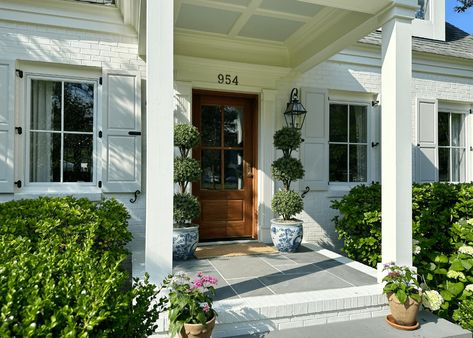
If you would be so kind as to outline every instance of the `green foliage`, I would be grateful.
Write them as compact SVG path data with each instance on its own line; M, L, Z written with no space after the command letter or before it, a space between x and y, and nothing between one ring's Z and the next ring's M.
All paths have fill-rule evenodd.
M384 294L389 294L394 293L398 299L401 304L407 303L408 298L411 298L416 301L420 303L421 301L421 289L419 283L415 274L410 268L404 266L400 266L389 264L384 267L384 271L388 271L387 275L382 279L386 283L383 289Z
M463 311L472 305L469 303L460 310L463 303L471 299L473 292L473 183L458 184L430 183L430 184L413 184L412 209L414 243L418 249L414 253L414 264L418 269L418 273L423 276L428 287L439 291L444 301L437 313L441 316L450 319L455 319L463 325L467 325L469 318L460 322L460 318L466 318ZM334 218L335 225L340 237L344 242L343 250L349 257L374 267L380 261L381 245L381 186L377 184L370 186L357 186L350 193L340 200L332 202L332 208L339 210L341 215Z
M173 203L173 207L174 219L178 226L183 226L199 216L200 214L200 206L199 202L197 198L191 194L187 193L178 193L174 195Z
M187 157L189 153L189 150L196 146L200 143L200 134L197 129L197 128L189 124L177 124L174 128L174 145L179 148L180 153L182 157Z
M294 149L295 150L299 147L302 142L301 134L300 130L293 128L288 127L284 127L274 133L273 142L276 149L282 150L285 157L289 157Z
M192 158L176 158L174 162L174 182L179 184L181 192L184 193L186 189L188 182L192 182L200 180L201 172L200 163L196 160Z
M473 297L468 298L463 301L462 301L459 307L454 313L453 317L456 322L457 322L465 329L473 332Z
M180 152L180 157L175 158L174 163L174 182L179 184L180 193L174 195L174 207L173 205L174 220L179 227L186 223L199 216L200 212L200 206L197 198L185 192L190 182L194 182L200 180L202 172L199 161L189 157L189 151L200 142L200 135L196 127L189 124L177 124L174 128L174 145L178 147Z
M128 212L117 200L108 200L97 203L86 200L67 197L13 201L0 204L0 292L0 337L145 337L156 330L155 322L159 313L156 307L152 308L151 303L157 297L154 285L150 284L147 278L141 282L135 281L134 287L127 286L128 274L121 266L128 253L125 246L131 238L127 225Z
M272 208L275 213L281 216L284 220L288 220L303 210L303 201L300 195L294 191L290 190L290 186L293 181L303 178L305 172L301 160L291 157L291 153L300 146L302 140L300 131L294 128L284 127L274 133L274 144L275 148L283 151L283 157L273 161L271 168L272 174L275 179L282 181L285 190L281 191L275 193L272 202Z
M339 210L341 216L337 216L333 219L339 238L344 240L343 251L350 257L370 266L375 267L381 259L381 187L378 183L370 186L361 185L356 186L345 196L339 201L332 201L332 208Z
M303 178L305 172L302 164L300 160L292 157L281 157L273 162L271 168L272 174L275 179L282 181L284 186L286 190L289 190L291 182Z
M283 220L290 220L295 215L299 213L303 210L303 201L301 196L297 193L293 191L289 190L283 190L275 193L272 202L272 210L283 218Z
M215 289L214 287L217 283L217 279L212 276L205 275L198 273L196 278L191 282L190 277L186 274L182 272L174 275L169 275L163 282L161 290L165 290L169 295L161 298L159 303L162 311L168 311L169 319L169 332L172 338L181 331L184 323L197 324L204 324L215 316L216 314L212 307L213 298L215 294Z
M465 12L468 8L473 7L473 0L457 0L459 3L459 5L454 7L455 11L459 13Z

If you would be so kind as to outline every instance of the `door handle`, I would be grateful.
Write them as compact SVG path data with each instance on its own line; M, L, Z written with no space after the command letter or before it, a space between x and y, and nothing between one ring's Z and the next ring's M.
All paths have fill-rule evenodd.
M251 161L248 161L247 164L247 175L245 175L249 178L252 178L253 176L253 166Z
M141 133L140 131L130 131L129 130L128 135L134 136L138 136L142 134Z

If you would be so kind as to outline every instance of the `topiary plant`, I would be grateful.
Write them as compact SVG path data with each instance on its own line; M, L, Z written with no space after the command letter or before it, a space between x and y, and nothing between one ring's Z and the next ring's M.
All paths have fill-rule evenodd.
M301 160L291 157L292 152L298 148L302 141L300 130L294 128L284 127L274 134L274 144L275 148L284 152L282 157L274 161L271 167L272 174L275 179L282 181L283 185L283 190L276 192L272 201L272 208L275 213L279 215L285 220L291 220L297 214L303 210L303 201L301 196L297 193L291 190L290 186L293 181L303 178L305 172Z
M179 150L180 155L174 160L174 182L179 185L179 192L174 195L174 204L173 208L174 220L179 228L190 224L193 219L199 216L200 212L200 207L199 202L196 197L186 192L189 183L194 182L199 180L202 172L198 161L189 157L190 150L200 142L200 135L196 127L188 124L177 124L174 128L174 144Z

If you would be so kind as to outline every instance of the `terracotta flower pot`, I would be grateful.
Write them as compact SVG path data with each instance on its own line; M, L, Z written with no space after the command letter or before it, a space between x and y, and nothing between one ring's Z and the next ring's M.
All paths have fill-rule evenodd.
M182 338L210 338L214 327L215 326L216 316L215 316L205 324L184 324L184 326L181 331L179 335Z
M396 323L403 326L411 326L417 323L416 317L419 309L420 303L416 301L409 297L406 302L407 303L402 304L398 299L394 293L387 294L390 308L392 316Z

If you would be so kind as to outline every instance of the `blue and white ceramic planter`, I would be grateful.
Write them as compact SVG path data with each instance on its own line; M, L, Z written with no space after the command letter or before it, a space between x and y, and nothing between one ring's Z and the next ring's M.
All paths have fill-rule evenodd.
M194 254L199 240L199 236L198 225L187 227L174 227L173 232L173 258L176 260L185 260L194 258Z
M279 219L271 219L271 236L274 246L281 252L295 252L299 247L302 241L303 237L303 221L298 220L286 221Z

